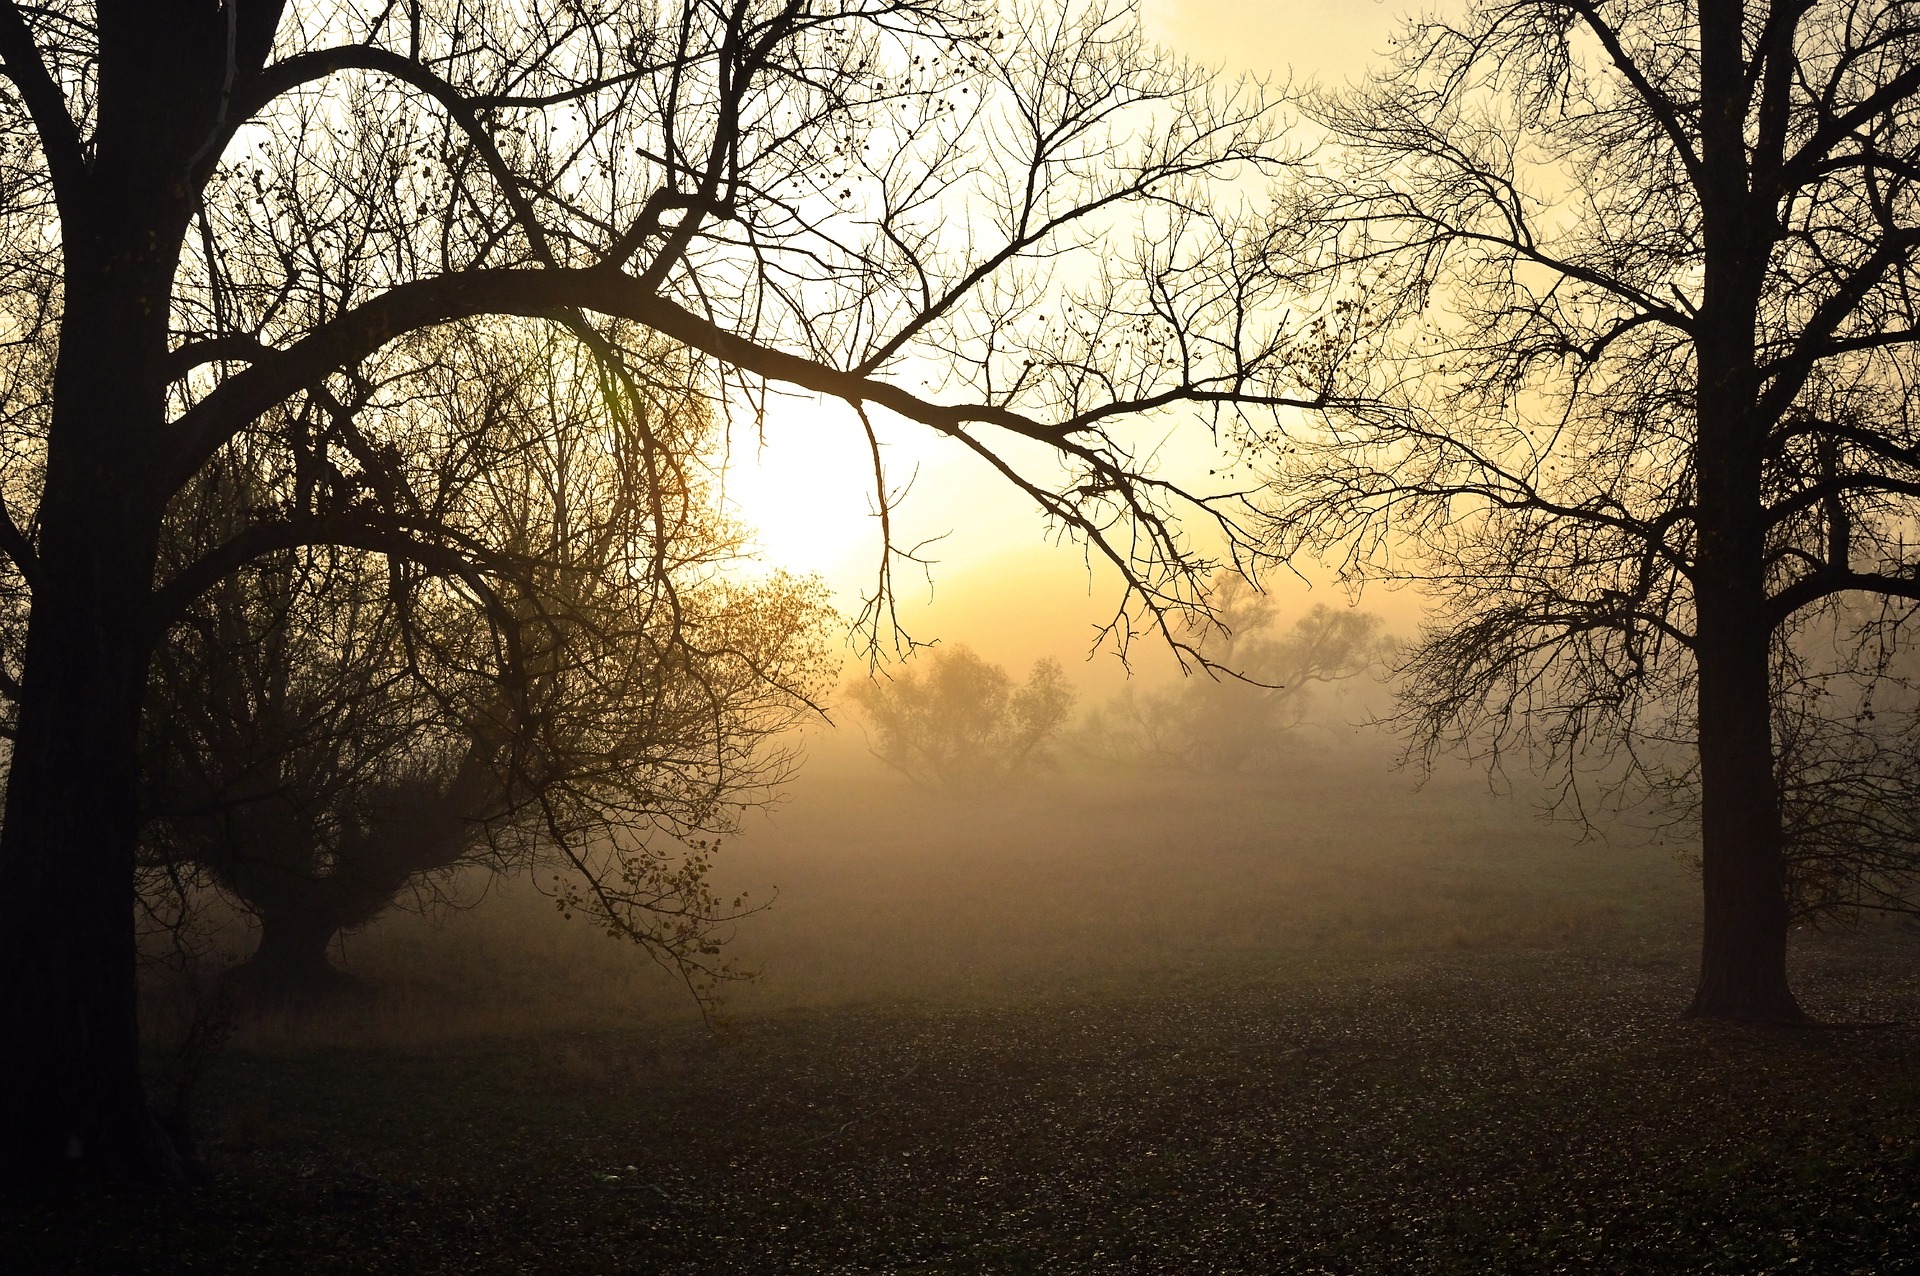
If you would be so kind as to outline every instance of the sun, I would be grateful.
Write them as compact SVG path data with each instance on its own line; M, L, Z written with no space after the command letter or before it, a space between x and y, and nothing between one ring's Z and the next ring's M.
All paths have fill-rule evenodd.
M837 585L860 564L878 560L880 533L874 510L873 460L864 431L853 409L836 401L790 396L770 401L762 433L750 423L735 427L725 471L724 492L732 513L751 529L756 550L766 565L802 574L817 574Z
M874 454L859 414L841 401L796 395L769 401L762 437L750 423L735 426L723 486L730 512L749 528L760 565L823 578L838 603L856 610L878 584L882 536L877 509ZM926 569L896 560L893 581L908 603L940 579L1013 556L1061 553L1046 534L1047 524L1034 503L957 441L923 425L869 409L892 504L889 517L896 550L916 550ZM1049 480L1050 456L1025 456L1030 469ZM1017 456L1021 449L1001 442L1002 452Z

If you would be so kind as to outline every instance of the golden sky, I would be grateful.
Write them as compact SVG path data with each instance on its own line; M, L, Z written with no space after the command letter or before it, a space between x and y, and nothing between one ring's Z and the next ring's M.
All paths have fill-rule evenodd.
M913 478L912 490L895 510L897 541L944 537L925 552L933 561L931 590L922 575L896 567L904 616L916 637L969 643L989 658L1021 669L1043 654L1057 656L1082 683L1106 684L1121 676L1116 662L1105 655L1081 666L1098 623L1110 617L1119 598L1111 578L1089 571L1078 547L1051 545L1038 510L980 462L924 428L875 415L891 482L896 487ZM880 544L872 509L872 463L858 419L843 405L795 395L770 409L763 447L747 431L737 435L726 487L739 515L756 529L768 564L825 577L843 609L852 609L873 582ZM1362 75L1411 5L1402 0L1283 0L1277 3L1236 3L1231 0L1144 0L1149 37L1168 50L1233 72L1333 84ZM1296 609L1302 592L1297 583L1279 582L1284 617ZM1160 652L1140 652L1143 667L1158 673L1168 663ZM1407 605L1368 597L1375 611L1409 613ZM1342 602L1338 591L1322 587L1315 597Z
M1212 66L1302 83L1312 80L1331 85L1359 76L1385 47L1401 18L1432 7L1399 0L1143 0L1149 34L1164 45Z

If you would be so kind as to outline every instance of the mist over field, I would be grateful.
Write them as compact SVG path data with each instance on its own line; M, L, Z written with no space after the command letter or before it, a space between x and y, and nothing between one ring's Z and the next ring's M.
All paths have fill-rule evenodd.
M418 1228L454 1216L489 1270L1255 1270L1276 1247L1305 1269L1474 1271L1486 1253L1724 1255L1730 1271L1791 1267L1802 1234L1880 1271L1905 1244L1914 1091L1904 1028L1807 1040L1692 1027L1673 1017L1698 945L1698 875L1687 834L1630 814L1593 828L1539 818L1548 795L1535 778L1444 760L1430 772L1399 765L1394 739L1361 721L1384 707L1378 682L1337 683L1256 767L1226 771L1098 757L1085 730L1091 695L1045 760L986 788L919 784L874 755L874 726L841 697L835 723L804 727L804 767L720 849L714 884L767 906L734 926L726 951L755 976L725 986L710 1024L687 989L628 942L561 915L525 877L470 888L468 909L387 913L333 949L360 987L321 1004L253 1007L210 1063L177 1048L205 1002L157 975L150 1028L161 1079L197 1067L195 1113L206 1154L267 1188L191 1218L190 1248L221 1255L256 1244L332 1271L374 1246L419 1263ZM1848 932L1796 936L1796 978L1820 1013L1856 1020L1900 1019L1920 1008L1919 936L1902 924L1867 922ZM1711 1166L1727 1156L1762 1158L1765 1188L1729 1200ZM251 936L231 918L201 975L244 954Z
M871 755L857 720L838 730L809 729L804 771L724 845L714 873L717 890L768 906L738 923L728 953L758 976L723 990L727 1011L736 1017L839 1006L990 1002L1165 982L1213 969L1258 974L1324 960L1386 962L1430 954L1547 951L1602 942L1683 946L1696 886L1681 846L1629 825L1598 836L1536 818L1540 795L1454 764L1429 777L1396 766L1393 744L1373 730L1315 723L1296 730L1280 763L1253 773L1211 774L1171 766L1103 764L1074 756L981 794L954 794L914 784ZM417 916L396 909L340 945L345 968L369 981L372 1001L326 1031L414 1034L504 1032L694 1014L687 992L630 945L563 918L530 881L499 883L470 910Z

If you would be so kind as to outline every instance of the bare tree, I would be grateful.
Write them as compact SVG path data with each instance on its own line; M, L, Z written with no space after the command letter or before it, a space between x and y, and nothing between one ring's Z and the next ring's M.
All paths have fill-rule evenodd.
M641 412L612 410L595 360L569 334L498 323L437 333L409 380L412 412L448 418L415 430L463 441L456 455L437 451L432 500L542 567L512 582L513 635L529 654L507 665L477 658L467 635L487 630L474 599L396 561L350 547L312 546L259 558L197 598L153 660L144 760L143 895L205 881L256 915L261 929L257 952L233 974L245 996L306 998L342 984L326 950L335 933L365 924L405 894L418 906L438 904L461 872L552 873L558 903L637 945L685 979L703 1000L730 971L719 944L744 905L715 897L705 875L712 842L788 773L794 754L772 740L814 701L828 674L819 590L776 576L756 585L728 584L718 576L740 560L740 535L722 517L700 467L715 451L715 422L701 400L664 398L686 361L663 350ZM231 448L175 504L167 557L184 561L235 534L264 477ZM657 445L679 462L650 474L643 454Z
M874 754L919 784L971 793L1052 761L1048 746L1070 718L1075 696L1056 660L1038 660L1025 683L1017 685L1002 666L989 662L964 645L935 648L907 666L857 682L849 690L875 730Z
M478 600L497 667L519 665L509 582L539 567L433 506L419 462L459 439L392 445L416 423L386 392L416 333L485 313L550 319L597 349L612 387L631 373L609 326L620 319L694 352L709 395L734 413L780 382L923 423L970 448L1130 581L1117 635L1192 603L1198 563L1175 526L1189 493L1144 471L1126 422L1186 405L1222 415L1318 398L1289 380L1261 262L1271 225L1253 203L1278 162L1273 108L1252 89L1224 90L1148 48L1129 7L1093 0L989 8L954 0L684 0L684 4L195 0L77 5L0 6L0 220L5 312L58 330L48 375L9 387L4 547L15 596L29 593L0 865L0 1153L9 1177L167 1177L172 1156L148 1115L138 1073L131 923L140 711L153 645L209 588L260 557L323 544L376 552ZM239 531L189 563L160 563L162 520L199 471L242 443L270 449L276 465ZM1232 544L1244 550L1226 504L1209 504Z
M1920 586L1911 530L1920 483L1915 386L1920 29L1906 0L1860 4L1807 0L1519 0L1474 5L1462 21L1414 27L1392 66L1368 86L1314 103L1336 160L1300 207L1321 225L1289 250L1302 277L1337 283L1308 357L1368 368L1371 411L1336 414L1334 429L1299 431L1277 481L1279 547L1335 555L1352 574L1423 581L1440 610L1412 655L1404 706L1420 745L1544 749L1578 802L1583 767L1627 786L1697 790L1706 924L1694 1015L1797 1021L1785 965L1793 886L1782 789L1818 802L1806 768L1840 738L1809 751L1812 700L1793 694L1797 634L1845 616L1857 652L1902 642Z
M1090 713L1077 732L1094 755L1128 763L1150 762L1203 771L1229 772L1274 765L1289 734L1306 721L1317 687L1385 670L1395 646L1381 634L1381 619L1369 613L1317 604L1282 630L1271 598L1255 592L1242 576L1230 576L1217 585L1213 601L1215 626L1207 636L1195 636L1214 667L1169 687L1144 690L1128 685Z

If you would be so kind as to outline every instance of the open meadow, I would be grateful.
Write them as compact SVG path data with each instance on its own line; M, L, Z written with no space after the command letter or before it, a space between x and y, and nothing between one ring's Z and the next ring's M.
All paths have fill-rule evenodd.
M1681 1020L1694 965L1695 878L1678 849L1631 831L1584 840L1462 769L1417 786L1375 746L1306 732L1286 766L1260 777L1071 768L972 799L931 794L888 776L855 749L827 744L782 802L722 850L720 881L775 904L740 926L734 951L761 976L730 990L718 1035L703 1027L686 994L633 950L559 916L522 882L450 917L390 916L345 943L366 995L324 1012L246 1018L193 1090L193 1128L213 1182L186 1193L6 1217L6 1271L79 1272L1900 1271L1920 1252L1920 1031L1904 1026L1769 1032ZM1811 1011L1850 1024L1920 1021L1920 934L1894 924L1796 939L1795 976Z

